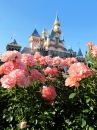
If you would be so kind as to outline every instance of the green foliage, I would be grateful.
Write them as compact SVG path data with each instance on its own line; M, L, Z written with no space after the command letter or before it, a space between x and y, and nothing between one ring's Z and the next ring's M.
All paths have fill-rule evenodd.
M58 130L62 129L62 130L66 129L67 130L82 130L80 129L87 130L93 130L97 129L97 93L97 86L95 82L94 81L95 77L90 77L81 81L81 85L79 88L71 87L73 88L65 87L63 83L64 81L62 74L58 76L56 81L51 82L50 85L54 85L56 90L57 96L53 105L50 105L46 103L43 99L41 95L41 89L42 85L39 81L35 81L34 83L27 87L21 88L18 86L14 87L16 88L8 89L0 88L0 109L1 107L0 116L0 121L1 123L0 130L10 130L14 129L15 130L19 130L19 123L22 121L27 121L27 127L23 129L28 130L39 130L43 129L49 130L53 129ZM49 81L47 83L49 86Z

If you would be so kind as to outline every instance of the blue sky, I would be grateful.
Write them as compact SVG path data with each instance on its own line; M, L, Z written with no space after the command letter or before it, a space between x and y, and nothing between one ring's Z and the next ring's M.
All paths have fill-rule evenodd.
M73 50L77 52L79 47L79 42L83 55L87 49L86 44L86 43L91 41L95 43L96 46L97 42L97 0L0 0L0 49L0 54L1 54L6 51L6 45L12 41L11 36L13 39L14 33L15 31L16 35L16 40L18 44L22 46L22 50L24 46L30 46L29 41L29 37L32 33L36 24L36 28L40 35L44 27L45 27L47 31L51 29L54 22L55 21L56 13L58 10L58 14L61 25L60 27L64 36L66 49L70 46L71 46Z

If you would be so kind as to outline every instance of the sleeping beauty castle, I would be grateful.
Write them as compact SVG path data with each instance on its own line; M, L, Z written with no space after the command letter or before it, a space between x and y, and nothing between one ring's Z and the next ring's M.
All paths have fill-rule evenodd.
M64 46L65 42L64 40L64 36L62 37L60 26L60 23L59 18L57 13L56 16L55 20L53 24L53 27L47 32L45 28L43 30L41 36L40 35L37 30L36 27L34 30L30 37L29 36L30 47L24 47L21 51L21 46L18 45L16 41L16 39L14 39L14 41L8 44L7 43L6 50L16 50L22 53L26 53L34 55L35 54L39 54L45 56L50 55L52 57L58 56L62 58L72 57L76 57L78 60L82 61L84 60L80 47L78 53L76 54L77 53L73 51L72 48L66 49Z

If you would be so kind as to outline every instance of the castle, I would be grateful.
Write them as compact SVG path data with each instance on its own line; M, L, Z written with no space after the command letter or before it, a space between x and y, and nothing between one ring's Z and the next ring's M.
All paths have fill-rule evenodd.
M35 54L39 54L45 56L50 55L52 57L58 56L62 58L72 57L76 57L79 61L83 61L84 60L80 47L78 53L76 56L76 52L73 51L72 48L68 49L67 50L64 46L65 41L64 40L64 35L62 39L60 38L61 36L60 22L58 16L58 14L56 14L56 16L53 26L53 28L47 32L46 31L45 27L42 32L42 36L40 36L36 28L34 30L30 37L29 36L30 47L24 47L22 51L21 50L21 46L18 45L16 41L16 39L14 39L14 41L9 44L7 44L6 49L7 50L16 50L22 53L28 53L33 55Z

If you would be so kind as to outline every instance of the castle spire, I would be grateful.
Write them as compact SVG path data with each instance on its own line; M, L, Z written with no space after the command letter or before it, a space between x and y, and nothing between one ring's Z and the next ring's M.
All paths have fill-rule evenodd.
M77 56L83 56L82 52L80 48L80 46L78 52Z
M56 14L56 18L55 21L59 21L58 15L58 11Z
M60 22L58 17L58 13L57 12L54 24L54 32L58 34L61 34L60 26Z

